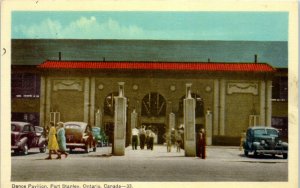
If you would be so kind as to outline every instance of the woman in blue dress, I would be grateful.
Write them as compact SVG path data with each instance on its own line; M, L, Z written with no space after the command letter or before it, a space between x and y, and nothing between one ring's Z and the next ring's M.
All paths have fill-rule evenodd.
M58 140L59 149L60 153L65 155L65 158L67 158L68 154L66 151L67 150L66 147L66 142L65 131L63 122L58 122L57 125L58 125L57 129L58 127L57 134L57 142Z

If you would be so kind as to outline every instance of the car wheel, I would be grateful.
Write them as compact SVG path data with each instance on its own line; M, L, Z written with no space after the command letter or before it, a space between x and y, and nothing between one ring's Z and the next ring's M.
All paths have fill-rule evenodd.
M85 153L88 153L89 152L88 147L89 146L85 146L84 151L85 149Z
M272 158L275 158L276 155L274 154L272 154Z
M93 152L96 152L96 147L94 147L93 150Z
M254 157L257 157L258 155L257 151L255 149L254 153Z
M71 148L69 148L69 153L72 153L73 151L73 149Z
M23 149L23 154L26 155L28 155L28 146L26 142Z
M45 153L46 151L46 145L44 143L43 145L40 149L39 147L40 153Z
M287 159L288 158L288 154L286 153L284 153L283 156L284 159Z
M244 155L247 156L248 156L248 151L246 150L244 150Z

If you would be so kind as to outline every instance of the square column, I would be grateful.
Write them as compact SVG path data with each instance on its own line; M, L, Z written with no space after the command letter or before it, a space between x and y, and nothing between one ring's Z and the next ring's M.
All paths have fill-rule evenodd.
M126 125L126 118L127 102L127 98L124 97L124 82L119 82L119 96L115 97L115 105L114 124L114 145L113 154L119 156L121 156L125 154L125 145Z
M216 79L214 81L214 99L213 114L214 114L213 121L213 135L218 135L219 133L219 105L220 107L219 100L219 81L220 80Z
M196 100L191 97L191 85L193 84L186 84L186 99L184 99L184 125L185 127L184 142L185 156L192 157L196 156L196 149L195 130L195 105L196 105L195 101Z
M205 126L206 128L206 144L208 145L212 145L212 115L211 111L207 110L206 117L205 115L206 120L205 118L206 122L205 120L206 126Z
M102 121L102 114L101 109L98 109L96 113L95 114L95 125L96 127L100 127L102 129L103 128Z
M272 81L267 81L266 88L266 125L267 127L271 127L272 109L272 100L271 102L272 98Z
M261 81L260 86L260 118L259 125L264 126L265 126L266 121L265 120L265 115L266 117L265 112L266 107L265 105L266 101L265 103L266 93L266 86L265 81Z
M220 117L220 135L225 135L225 104L226 88L226 84L224 79L221 79L220 84L220 114L219 119Z
M173 127L175 130L175 115L172 111L169 115L169 129L170 131Z

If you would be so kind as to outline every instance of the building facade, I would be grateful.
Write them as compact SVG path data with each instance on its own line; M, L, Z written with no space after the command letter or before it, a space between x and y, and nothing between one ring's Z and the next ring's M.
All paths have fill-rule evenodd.
M172 126L179 127L183 125L183 100L185 96L185 88L187 83L192 83L192 95L196 102L196 129L206 128L206 114L209 110L212 115L212 144L221 145L238 145L241 131L249 126L256 125L273 126L287 131L288 125L288 107L287 103L288 79L287 68L273 68L267 64L259 63L236 63L204 62L194 61L189 63L178 54L171 58L168 54L175 54L173 47L179 46L173 42L169 42L165 45L160 42L138 41L131 45L131 41L114 41L50 40L13 40L12 45L12 120L28 121L41 126L45 126L51 121L60 119L62 121L86 121L92 126L102 126L109 135L113 134L114 98L118 93L118 82L125 82L125 96L128 100L127 109L127 137L130 136L131 113L136 110L138 118L138 127L142 124L153 127L157 134L156 143L163 143L163 133ZM226 42L218 44L206 42L187 43L183 42L180 49L184 57L199 59L198 55L192 54L191 49L195 48L198 54L204 48L208 54L207 48L225 46L224 51L229 50L227 56L244 44ZM251 54L244 50L251 49L260 50L263 55L265 43L256 45L251 42L246 44L242 54ZM75 61L49 61L45 59L56 59L58 51L62 51L63 59L78 59ZM283 45L277 44L268 44L267 54L272 48ZM133 59L130 61L107 61L107 59ZM99 67L88 66L90 58L98 61L91 61ZM155 58L166 59L166 61L148 61ZM161 65L171 65L171 67L154 67L157 63ZM159 46L158 51L152 47L152 42ZM51 66L66 63L67 67ZM131 66L145 63L142 68ZM191 66L195 64L203 65L202 68ZM229 68L233 63L237 67L233 69ZM117 54L117 58L112 58L112 53ZM179 60L172 64L172 58ZM84 63L83 67L78 68L77 65ZM220 70L219 65L226 67ZM184 66L190 64L190 69ZM141 62L136 59L146 60ZM146 54L147 59L143 59Z
M87 122L92 126L99 125L108 130L113 128L114 102L114 96L118 95L118 82L125 82L125 96L128 100L127 109L128 134L130 129L131 112L136 111L138 115L138 126L142 125L151 126L156 131L158 144L164 143L163 136L170 127L170 116L175 120L174 128L179 128L183 123L183 100L185 96L185 88L187 83L192 83L192 95L196 102L196 129L206 128L205 115L209 110L212 114L212 133L213 143L218 143L220 139L232 139L237 141L242 131L250 126L260 125L271 126L272 105L271 101L272 93L272 76L275 70L267 64L249 63L191 63L137 62L91 62L69 61L46 61L38 67L41 72L40 115L40 121L43 126L51 121L50 113L59 112L61 121L82 121ZM100 122L95 122L97 113L101 113Z

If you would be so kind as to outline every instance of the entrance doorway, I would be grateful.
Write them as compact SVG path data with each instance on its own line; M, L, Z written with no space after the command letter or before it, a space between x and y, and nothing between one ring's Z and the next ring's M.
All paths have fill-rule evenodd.
M146 129L146 130L151 129L155 134L156 135L154 141L155 144L162 144L166 141L164 139L164 135L166 132L166 128L165 124L161 123L142 123L142 125L144 125Z

